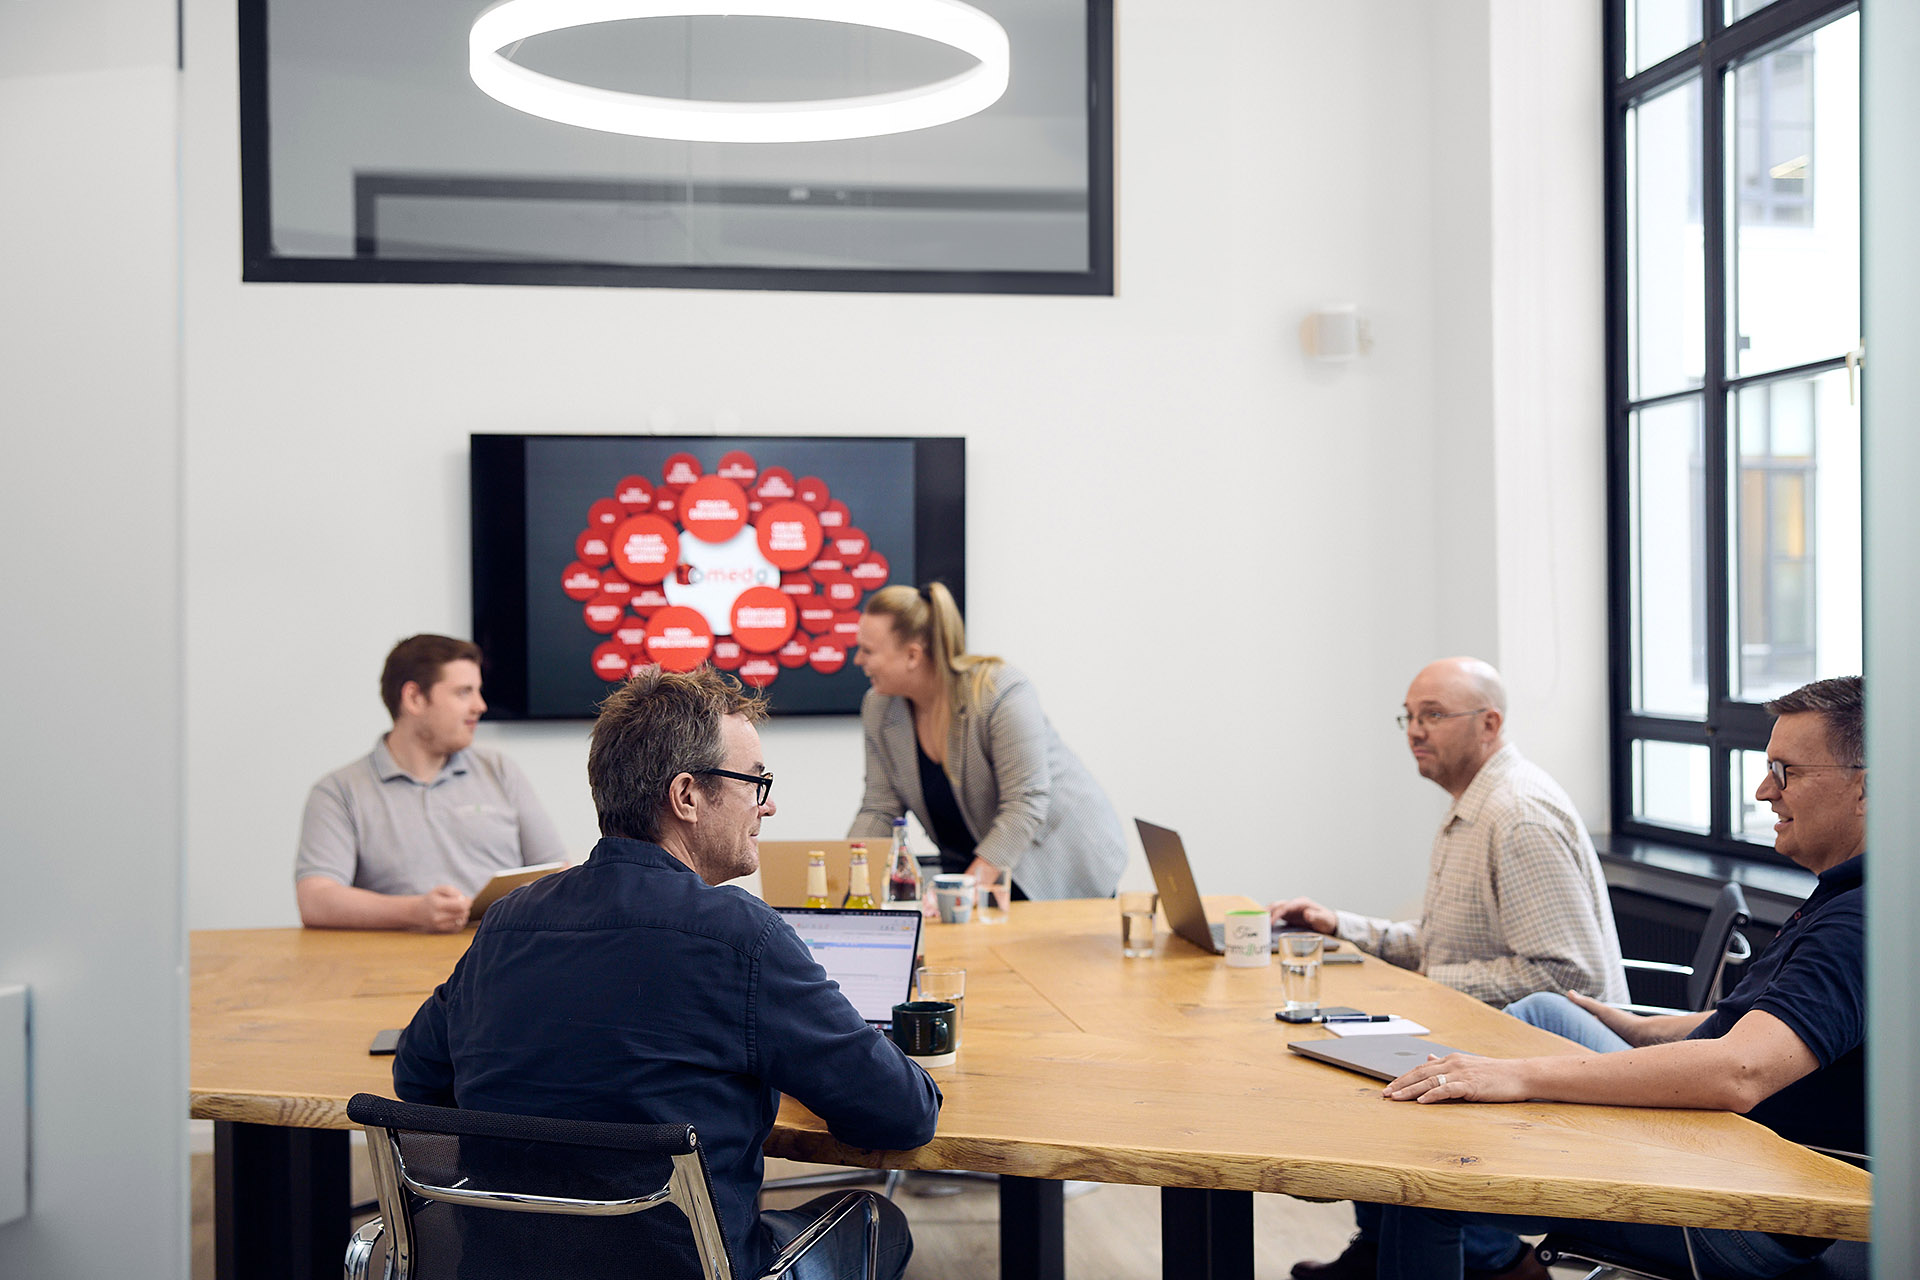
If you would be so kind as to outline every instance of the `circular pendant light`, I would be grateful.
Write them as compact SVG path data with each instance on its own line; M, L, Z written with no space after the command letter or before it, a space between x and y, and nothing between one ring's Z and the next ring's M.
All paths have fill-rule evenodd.
M1005 29L991 16L959 0L506 0L480 15L469 36L469 70L476 87L505 105L559 123L625 135L692 141L786 143L878 136L942 125L975 114L1000 99L1008 84L1011 50ZM749 16L829 21L911 34L956 48L980 60L977 65L958 75L920 87L859 97L783 102L754 102L666 98L607 90L536 73L503 57L498 50L536 35L579 26L630 19L678 16Z

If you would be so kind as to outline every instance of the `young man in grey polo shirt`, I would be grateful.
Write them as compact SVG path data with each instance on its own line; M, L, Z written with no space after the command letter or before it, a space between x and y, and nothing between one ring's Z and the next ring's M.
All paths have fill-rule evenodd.
M309 793L295 869L296 893L303 924L310 927L452 931L465 925L473 893L496 871L564 858L560 839L522 771L498 751L471 746L475 727L486 707L481 695L480 649L469 642L425 633L401 641L386 658L380 689L394 724L366 756L326 776Z

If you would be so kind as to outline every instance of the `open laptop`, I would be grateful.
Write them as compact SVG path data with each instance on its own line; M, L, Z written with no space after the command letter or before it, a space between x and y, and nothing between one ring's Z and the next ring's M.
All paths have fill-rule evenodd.
M1424 1063L1429 1055L1444 1057L1452 1053L1467 1051L1414 1036L1383 1035L1379 1036L1332 1037L1325 1039L1288 1041L1288 1049L1304 1056L1364 1074L1383 1081L1391 1081Z
M922 924L921 912L833 908L775 907L866 1022L883 1031L891 1030L893 1005L909 1000Z
M1224 954L1224 924L1209 924L1180 836L1176 832L1136 818L1136 824L1161 902L1174 932L1197 947L1216 955ZM1271 931L1274 937L1287 930L1277 926Z

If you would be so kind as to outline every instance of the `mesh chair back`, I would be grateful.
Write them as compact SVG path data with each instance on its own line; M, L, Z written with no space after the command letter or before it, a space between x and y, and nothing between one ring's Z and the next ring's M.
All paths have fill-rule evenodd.
M1749 922L1750 918L1743 892L1738 883L1729 882L1723 885L1710 912L1692 960L1692 973L1688 976L1686 989L1687 1009L1697 1012L1709 1008L1716 996L1731 944L1735 943L1737 931ZM1744 936L1736 943L1743 960L1748 952Z
M361 1093L349 1102L349 1117L366 1126L389 1253L397 1280L519 1280L523 1278L596 1276L731 1277L733 1268L714 1209L704 1161L693 1128L685 1125L632 1125L506 1115L404 1104Z

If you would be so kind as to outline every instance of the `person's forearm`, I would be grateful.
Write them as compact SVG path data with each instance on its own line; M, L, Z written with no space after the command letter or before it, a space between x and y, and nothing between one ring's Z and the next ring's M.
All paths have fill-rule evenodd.
M1526 1096L1544 1100L1613 1105L1666 1107L1747 1112L1772 1091L1762 1079L1758 1064L1745 1061L1722 1040L1684 1040L1604 1054L1527 1059L1516 1062Z
M297 886L297 898L303 925L314 928L372 929L411 929L421 927L421 895L389 895L310 877Z

